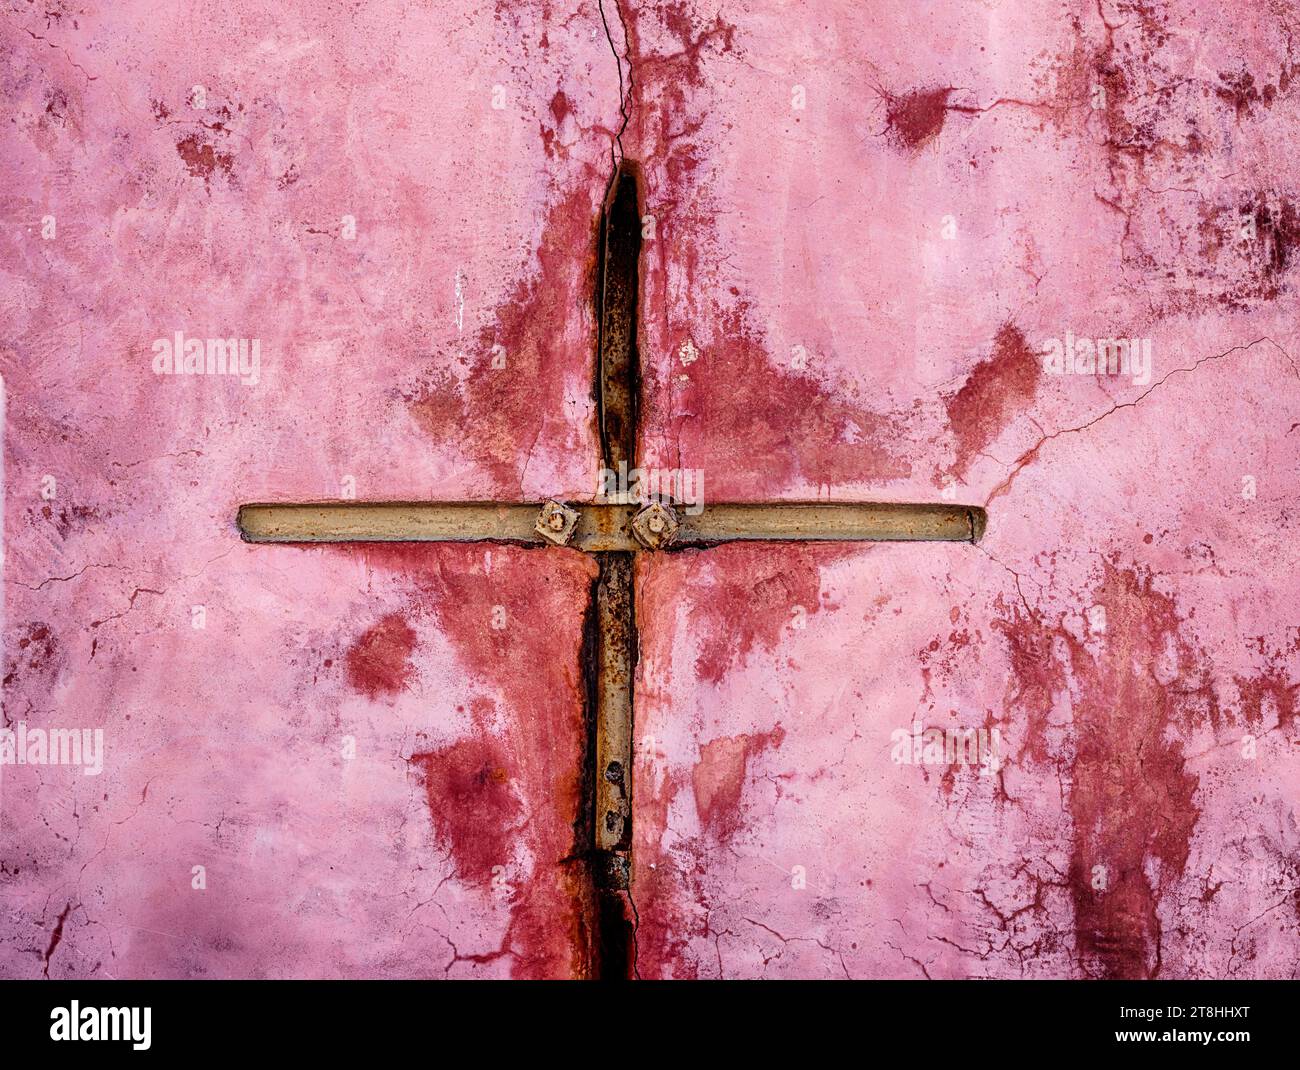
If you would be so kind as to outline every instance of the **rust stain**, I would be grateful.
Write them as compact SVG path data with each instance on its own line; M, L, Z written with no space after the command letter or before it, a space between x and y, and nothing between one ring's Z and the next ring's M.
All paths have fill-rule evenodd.
M488 884L496 867L510 864L523 809L511 783L509 759L497 742L486 736L476 734L439 750L412 755L410 761L422 774L429 810L440 840L447 846L455 863L457 875L468 882Z
M958 391L943 400L956 442L955 469L958 475L964 475L979 452L992 443L1008 425L1016 413L1032 401L1043 372L1040 358L1030 347L1019 328L1008 322L997 331L990 356L977 364Z
M192 134L176 143L176 150L190 175L204 179L206 185L215 174L220 173L230 178L234 161L233 154L217 150L212 144L206 142L197 134Z
M47 503L40 508L41 517L53 524L60 538L66 540L70 534L79 533L103 519L99 510L93 507L76 505L61 505L56 509Z
M348 680L354 689L372 698L382 695L393 695L401 691L413 676L414 668L410 660L416 643L416 633L400 614L394 613L386 616L361 635L348 650L345 660Z
M948 98L954 90L949 87L917 90L898 96L886 95L886 122L890 140L896 145L912 153L916 153L937 137L945 124L948 107Z
M759 325L765 318L736 286L718 287L709 276L724 256L716 241L716 218L701 164L714 155L714 146L704 143L710 120L693 88L707 84L709 63L724 55L743 56L737 29L719 16L707 21L694 18L685 4L671 4L652 10L628 10L629 64L635 76L628 109L630 120L623 139L629 156L642 161L646 198L659 224L655 240L647 245L643 263L641 314L646 351L662 355L644 362L643 425L673 453L663 462L707 470L714 495L739 499L770 495L773 489L799 480L821 484L895 481L911 475L908 415L878 411L870 399L858 399L845 387L808 370L791 369L784 357L769 352ZM706 352L689 381L683 384L674 357L687 340ZM656 51L645 44L637 29L646 19L656 23L656 37L673 43Z
M409 544L337 544L323 551L357 557L378 571L400 577L407 599L399 620L431 618L456 649L468 679L491 681L511 727L508 737L499 733L496 701L481 695L469 704L470 730L463 738L445 746L418 749L408 761L420 780L437 840L450 855L459 878L480 896L493 896L492 866L506 866L503 876L513 890L505 904L510 912L508 931L499 950L470 960L484 962L508 956L512 975L523 978L587 976L592 966L591 892L578 832L583 804L584 685L576 656L586 595L597 572L596 562L585 554L558 548L546 551L546 568L538 568L536 552L500 547L445 545L433 549ZM514 866L514 844L525 840L529 867ZM574 641L573 660L557 657L557 645L567 635ZM506 627L493 628L488 615L496 605L504 608Z
M1293 97L1300 63L1293 60L1289 29L1278 25L1274 45L1286 55L1272 72L1253 71L1243 66L1217 72L1217 83L1187 77L1182 56L1165 50L1172 37L1154 7L1135 5L1117 20L1074 18L1072 47L1056 57L1053 73L1039 80L1046 98L1044 109L1064 131L1091 142L1091 129L1100 125L1109 188L1094 192L1097 200L1122 220L1117 259L1143 278L1148 302L1155 316L1248 310L1283 294L1298 232L1296 212L1285 190L1258 190L1243 197L1222 197L1218 190L1202 186L1207 157L1230 159L1236 154L1240 127L1259 123L1275 104ZM1173 188L1199 194L1188 211L1173 211L1162 191ZM1251 216L1259 233L1249 240L1240 239L1242 225Z
M539 131L544 150L548 157L568 158L568 150L559 138L565 119L575 114L573 103L562 90L557 90L550 102L549 108L554 126L549 126L539 119Z
M821 567L856 551L842 546L783 546L779 551L761 544L729 544L709 551L710 562L718 562L707 599L696 600L690 611L691 627L699 642L695 670L700 680L717 685L735 665L742 664L755 648L773 650L783 636L788 634L800 609L808 617L827 605L821 590ZM690 583L688 574L678 576L677 584ZM666 572L656 586L663 587L667 580Z
M750 760L766 748L779 748L785 737L784 729L779 724L769 733L742 734L714 739L700 748L700 757L691 775L697 812L704 829L719 839L727 839L737 831L741 825L740 802Z
M1010 649L1015 693L1026 700L1027 756L1057 762L1067 759L1068 807L1073 827L1068 883L1075 911L1075 943L1085 974L1108 978L1157 977L1161 968L1162 935L1159 908L1163 897L1183 876L1199 811L1196 801L1198 778L1187 767L1179 730L1216 717L1214 698L1203 689L1174 689L1161 682L1162 670L1189 681L1200 678L1201 656L1183 633L1183 622L1172 599L1156 590L1151 574L1107 560L1091 601L1105 610L1104 643L1091 647L1062 626L1050 627L1017 612L998 626ZM1066 677L1071 680L1069 742L1050 740L1045 721L1054 695L1063 695Z
M1104 656L1077 651L1075 667L1080 693L1074 705L1075 756L1072 764L1069 806L1074 825L1074 850L1070 868L1071 890L1076 908L1076 945L1088 971L1110 978L1156 977L1161 969L1161 923L1158 910L1162 895L1183 875L1199 810L1195 802L1198 778L1186 769L1182 746L1168 737L1187 712L1178 693L1157 680L1157 667L1172 648L1181 662L1194 663L1195 653L1180 633L1182 623L1172 600L1154 589L1152 576L1107 564L1095 601L1106 609L1107 630Z
M49 624L42 621L33 621L23 626L16 646L18 651L9 658L3 683L7 687L14 683L20 678L30 674L52 683L64 667L65 659L60 641L54 634Z
M584 309L590 314L596 262L597 212L591 201L591 189L600 189L600 178L592 172L550 208L536 252L537 270L518 281L511 299L497 307L495 321L484 326L468 353L443 354L415 385L399 393L418 426L436 442L455 441L471 461L488 474L492 495L505 498L522 493L522 477L534 444L520 439L519 428L538 426L538 414L557 414L556 425L565 409L565 370L572 362L570 325ZM494 346L505 361L505 368L493 368ZM448 363L458 364L466 373L462 377L446 369ZM594 351L594 333L590 332L586 352Z
M774 488L802 478L822 484L892 481L909 477L913 469L907 455L906 421L857 405L815 376L778 366L751 325L753 314L748 302L739 298L731 308L718 308L717 343L708 350L709 376L695 376L680 390L668 382L676 370L662 361L645 371L654 385L650 397L676 393L678 440L686 429L707 428L691 455L691 463L705 468L718 492L742 498L770 494ZM690 337L684 325L679 336Z
M1057 638L1055 631L1043 627L1017 605L1008 607L1000 600L998 604L1009 616L991 621L992 628L1003 637L1011 668L1006 694L1006 708L1019 711L1025 719L1024 737L1021 746L1021 757L1040 762L1049 761L1055 739L1050 735L1048 723L1055 696L1064 693L1068 685L1068 668L1058 655L1056 646Z
M549 105L551 113L557 125L562 124L566 117L574 113L572 102L563 91L557 89Z
M678 92L684 104L686 86L701 86L704 81L703 65L705 57L710 51L723 55L734 52L737 27L717 14L710 22L694 18L687 3L677 0L664 5L648 15L634 7L627 10L628 41L631 63L638 82L644 86L654 85L656 92ZM680 46L672 52L648 52L642 46L636 29L642 17L656 18ZM634 87L634 102L642 103Z
M1296 723L1298 710L1297 693L1300 689L1300 684L1290 682L1282 669L1276 665L1270 665L1266 670L1254 677L1246 678L1238 676L1234 678L1240 694L1242 715L1249 725L1258 726L1264 724L1266 707L1271 704L1276 713L1278 727L1286 728Z

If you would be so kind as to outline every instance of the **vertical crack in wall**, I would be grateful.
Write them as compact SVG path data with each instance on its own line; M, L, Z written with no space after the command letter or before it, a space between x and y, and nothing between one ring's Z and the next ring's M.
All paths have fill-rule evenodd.
M606 37L616 62L619 82L619 106L621 123L611 142L611 177L606 192L607 196L612 188L624 158L624 152L621 139L629 121L629 103L634 87L631 63L629 58L630 44L627 26L619 0L612 0L622 32L624 41L624 55L620 56L613 39L603 0L597 1ZM624 79L624 63L626 59L628 76Z
M603 466L616 472L623 463L631 470L635 463L639 411L640 371L636 339L641 241L638 183L634 165L622 161L618 166L602 214L599 262L597 402Z
M590 802L582 833L589 836L596 917L588 929L595 936L592 975L605 980L626 979L634 970L635 923L629 895L632 836L632 736L634 678L638 647L634 606L634 555L627 552L597 553L600 572L593 589L583 650L587 697L588 743L584 782ZM597 283L598 350L594 388L598 411L601 467L615 471L629 470L636 465L640 380L636 336L641 240L638 183L634 165L618 160L602 212Z

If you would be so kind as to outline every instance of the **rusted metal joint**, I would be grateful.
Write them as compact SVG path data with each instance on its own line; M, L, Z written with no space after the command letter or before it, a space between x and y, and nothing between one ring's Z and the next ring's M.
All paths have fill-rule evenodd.
M653 550L665 547L673 542L681 526L675 512L671 506L658 502L653 502L637 512L631 523L631 529L638 542L648 549Z
M567 544L575 531L580 515L578 511L552 499L544 501L534 529L546 540L556 545L562 546Z

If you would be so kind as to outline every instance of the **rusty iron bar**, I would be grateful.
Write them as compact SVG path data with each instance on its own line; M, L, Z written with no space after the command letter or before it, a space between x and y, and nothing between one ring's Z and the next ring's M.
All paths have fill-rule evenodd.
M237 524L245 541L257 543L311 543L353 541L468 542L491 541L528 546L551 545L535 530L542 503L480 503L324 502L293 504L251 504L240 507ZM987 523L985 510L977 506L921 503L710 503L694 516L678 506L679 529L670 549L712 546L734 541L979 541ZM567 545L587 553L648 551L631 533L631 521L641 507L635 504L574 504L579 517Z
M627 540L634 511L627 505L619 513L580 509L571 535L581 548L596 552L601 572L595 588L596 655L589 706L594 715L593 794L593 877L599 912L598 947L593 974L604 980L627 978L635 939L630 907L632 827L632 738L635 666L638 648L634 602L634 556ZM636 464L639 411L640 377L637 337L641 227L638 181L635 170L620 164L614 173L601 219L599 253L598 338L595 384L602 467L610 471L632 470Z
M633 596L632 556L618 552L597 554L600 570L596 593L596 620L597 624L595 717L597 723L595 765L595 844L598 851L627 852L630 848L632 814L630 788L632 741L631 737L633 684L637 653ZM614 859L613 882L618 887L626 887L626 879L618 880L623 866Z

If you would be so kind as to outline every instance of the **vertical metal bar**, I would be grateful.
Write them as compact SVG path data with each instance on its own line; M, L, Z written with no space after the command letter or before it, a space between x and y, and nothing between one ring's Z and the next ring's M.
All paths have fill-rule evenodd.
M625 979L634 968L635 933L629 915L630 852L632 837L632 760L633 688L637 648L633 595L633 553L619 551L598 552L600 574L595 587L596 661L591 700L594 708L593 864L598 904L599 978ZM636 340L641 228L637 181L633 171L620 164L602 214L599 278L599 334L596 382L602 466L624 474L636 465L640 379Z
M597 850L626 853L631 844L631 796L630 771L633 679L637 655L632 580L633 555L621 552L599 553L600 575L597 587L597 649L595 831ZM625 860L610 860L615 870L627 868Z

